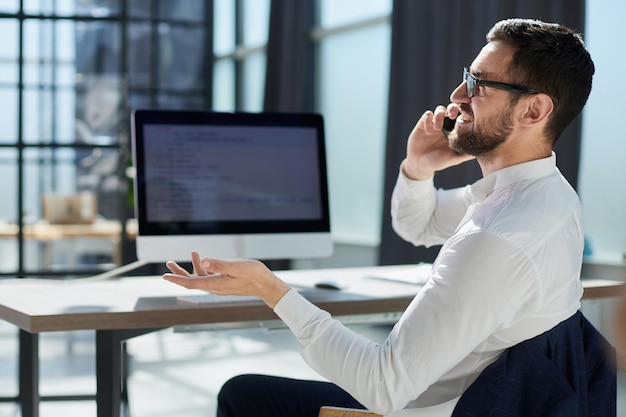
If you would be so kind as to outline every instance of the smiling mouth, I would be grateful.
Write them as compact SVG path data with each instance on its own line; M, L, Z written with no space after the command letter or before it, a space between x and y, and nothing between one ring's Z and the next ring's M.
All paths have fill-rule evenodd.
M457 122L470 123L474 121L474 117L470 114L466 113L461 113L456 117Z
M457 117L457 122L468 123L472 123L474 120L473 115L471 111L471 107L465 103L461 103L459 107L460 112L458 116Z
M457 122L466 123L470 123L474 121L473 117L472 117L469 115L460 114L457 118Z

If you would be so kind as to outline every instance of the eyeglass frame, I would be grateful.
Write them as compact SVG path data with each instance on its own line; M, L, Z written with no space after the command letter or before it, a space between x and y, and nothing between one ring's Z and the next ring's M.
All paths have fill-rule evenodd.
M540 91L527 87L517 85L508 83L485 80L478 78L472 74L467 67L463 67L463 80L466 84L466 93L469 98L476 96L476 87L483 86L495 88L517 94L536 94L541 93Z

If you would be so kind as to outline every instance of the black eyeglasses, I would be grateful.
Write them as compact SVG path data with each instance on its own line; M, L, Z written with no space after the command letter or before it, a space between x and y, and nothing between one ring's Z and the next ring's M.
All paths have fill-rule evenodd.
M474 97L476 93L476 86L485 86L495 88L514 93L521 94L535 94L540 93L540 91L525 87L512 84L493 81L483 80L476 77L470 73L467 67L464 67L463 72L463 79L466 83L466 92L468 97Z

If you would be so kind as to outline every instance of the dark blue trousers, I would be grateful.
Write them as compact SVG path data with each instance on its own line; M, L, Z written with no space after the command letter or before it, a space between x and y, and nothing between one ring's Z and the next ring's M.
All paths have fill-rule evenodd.
M218 394L218 406L217 417L224 417L317 417L320 407L324 405L352 408L365 408L349 394L334 384L326 382L302 380L262 375L239 375L226 382Z

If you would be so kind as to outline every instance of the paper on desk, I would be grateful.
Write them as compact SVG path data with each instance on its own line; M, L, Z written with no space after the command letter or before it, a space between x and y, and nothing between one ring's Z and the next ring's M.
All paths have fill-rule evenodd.
M373 274L367 276L368 278L386 280L418 285L424 285L427 281L432 271L432 264L428 263L421 263L416 265L377 271Z

